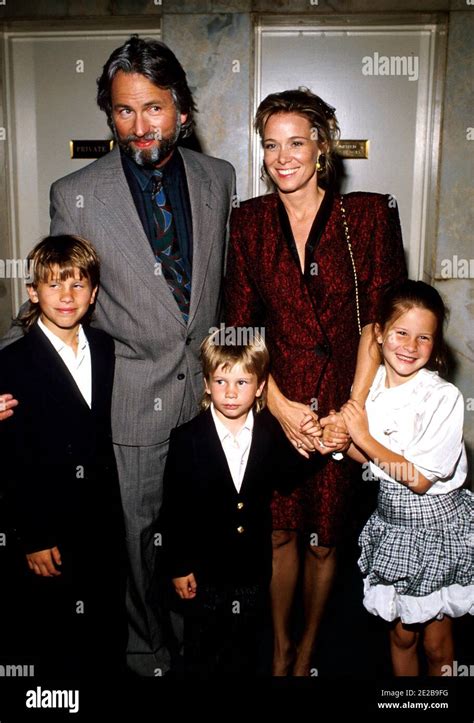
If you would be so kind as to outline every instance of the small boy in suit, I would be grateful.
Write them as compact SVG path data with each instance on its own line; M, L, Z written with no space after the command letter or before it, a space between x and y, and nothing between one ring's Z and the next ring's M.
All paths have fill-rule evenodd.
M273 490L289 491L299 477L311 471L307 461L296 452L287 440L279 424L264 406L269 357L263 338L255 330L245 344L230 344L225 341L238 339L239 329L220 329L206 338L201 347L205 392L200 415L172 431L164 478L164 498L159 527L167 566L176 593L184 602L184 663L186 672L199 677L225 674L253 676L257 670L258 648L272 568L271 523L270 506ZM306 433L321 435L319 425L312 423L306 429Z
M26 579L25 602L31 627L37 674L67 677L120 670L122 666L124 608L123 603L123 523L118 482L111 436L111 397L114 367L114 343L108 335L87 325L98 289L100 268L98 256L89 242L79 237L65 235L45 237L28 256L30 272L28 290L30 305L22 320L25 336L0 352L0 378L19 403L13 416L1 424L0 434L8 452L5 477L13 504L13 522L30 571Z

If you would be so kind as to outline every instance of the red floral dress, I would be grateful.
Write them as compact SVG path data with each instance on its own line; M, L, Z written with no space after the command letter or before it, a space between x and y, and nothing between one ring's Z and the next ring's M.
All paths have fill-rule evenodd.
M342 220L339 195L327 191L312 227L306 247L305 272L302 273L286 212L276 193L245 201L233 212L225 284L225 321L227 325L264 327L266 340L271 356L271 372L282 393L291 400L311 405L322 418L333 408L338 409L349 397L355 369L359 336L357 322L354 277ZM374 321L378 302L387 287L407 278L398 212L391 196L357 192L342 196L350 234L359 287L361 327ZM353 465L350 459L339 461L317 455L315 474L289 496L276 493L272 505L274 529L295 529L317 534L319 545L334 546L340 538L346 515Z

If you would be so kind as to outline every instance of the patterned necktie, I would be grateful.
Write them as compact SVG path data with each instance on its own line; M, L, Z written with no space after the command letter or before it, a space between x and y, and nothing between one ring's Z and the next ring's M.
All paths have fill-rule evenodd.
M163 184L163 172L155 168L153 172L153 185L152 196L155 225L155 233L153 241L153 248L156 259L161 265L162 272L187 324L189 316L189 310L191 282L185 266L179 246L171 207L166 196Z

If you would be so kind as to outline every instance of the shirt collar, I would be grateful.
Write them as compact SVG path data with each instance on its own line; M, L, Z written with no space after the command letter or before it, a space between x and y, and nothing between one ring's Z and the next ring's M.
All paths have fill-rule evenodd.
M427 377L434 373L423 368L419 370L413 378L402 384L392 387L385 387L386 377L386 370L384 365L381 365L378 370L372 387L369 394L370 401L373 401L381 395L385 395L387 397L391 397L395 400L393 408L400 408L409 402L413 392L419 385L423 384Z
M221 442L221 443L229 436L233 438L233 435L222 422L217 415L214 406L212 402L210 406L212 416L215 424L217 433ZM243 426L239 431L236 438L238 438L244 429L252 433L254 425L254 415L252 409L248 413L246 420Z
M57 352L60 353L67 347L73 351L62 339L55 334L44 324L40 318L38 318L38 325L49 340ZM78 353L83 351L88 345L88 341L84 331L82 325L79 325L78 338Z
M141 166L134 162L133 159L121 150L122 159L133 174L139 185L142 192L146 191L152 177L154 168L150 166ZM179 165L179 152L176 147L168 162L158 170L163 171L163 176L165 177L171 174Z

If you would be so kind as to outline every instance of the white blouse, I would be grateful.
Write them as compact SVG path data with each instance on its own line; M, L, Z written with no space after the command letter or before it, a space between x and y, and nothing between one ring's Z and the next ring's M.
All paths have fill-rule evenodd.
M454 385L440 378L438 374L423 368L410 380L401 385L389 388L385 386L386 371L384 366L379 366L366 402L370 433L379 443L413 463L416 469L425 477L434 483L426 494L445 494L459 487L464 483L467 473L467 460L463 438L464 401L461 393ZM375 478L389 480L399 484L380 467L370 461L370 470Z

